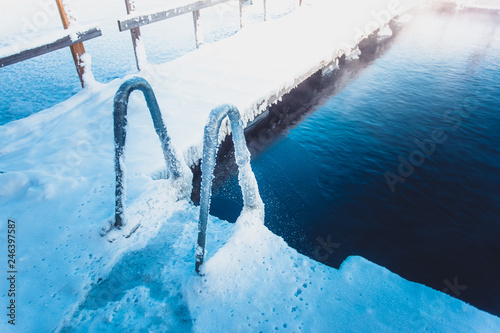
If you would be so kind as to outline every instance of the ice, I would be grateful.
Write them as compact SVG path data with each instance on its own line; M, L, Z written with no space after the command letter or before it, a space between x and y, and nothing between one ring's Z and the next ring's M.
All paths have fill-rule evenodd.
M95 310L84 310L67 325L73 327L72 332L104 332L127 331L139 331L147 326L151 332L164 332L171 331L178 328L178 326L174 326L163 318L170 310L170 305L156 300L152 298L150 289L144 286L139 286L126 292L122 299L109 303L103 308L99 308Z
M346 331L355 332L378 331L390 332L411 331L452 331L457 332L494 331L500 327L500 320L447 295L418 284L410 282L360 257L349 257L338 270L314 261L296 252L259 222L261 217L252 214L255 210L243 212L235 225L210 217L209 252L214 254L205 263L204 276L193 275L192 257L194 250L192 245L196 236L196 218L198 210L185 204L184 210L176 213L170 217L147 246L126 255L116 264L111 274L100 283L94 285L81 305L62 325L66 330L112 332L117 330L162 329L177 331L211 332L228 331L272 331L276 330L295 331Z
M114 213L114 193L113 96L129 75L100 84L87 77L88 87L62 103L31 116L0 127L0 221L15 220L18 226L19 300L22 306L15 329L2 322L1 332L92 331L270 331L274 330L297 331L500 331L500 319L440 292L406 280L360 257L349 257L339 270L323 265L296 252L263 225L263 207L250 166L247 151L236 155L241 168L240 183L244 192L245 206L236 224L230 224L208 215L207 254L202 277L195 275L193 258L201 249L195 247L200 210L185 197L191 190L191 172L176 180L162 178L166 171L162 150L142 95L132 95L129 102L129 127L125 167L128 171L127 230L101 235L101 229L109 225ZM139 75L151 82L173 143L190 167L202 156L203 130L210 110L223 103L232 103L242 112L240 125L245 126L267 108L266 96L295 87L295 78L306 75L315 65L332 63L332 56L354 51L358 27L363 34L385 26L384 22L378 22L371 13L389 8L387 1L304 2L304 6L282 18L262 23L261 2L255 1L246 12L253 23L231 37L160 65L148 63ZM97 1L73 3L85 8L87 17L99 16L114 21L125 10L122 0L107 4L116 11L95 11ZM231 131L229 123L223 122L221 132L214 140L214 146ZM0 303L7 304L6 280L2 278ZM112 34L127 41L128 52L132 52L130 36ZM6 223L0 223L0 236L5 240ZM279 15L269 0L271 19ZM103 48L102 52L111 54L108 60L121 56ZM83 57L85 66L90 66L90 57ZM142 9L157 8L159 1ZM3 255L0 264L6 268L6 259Z
M242 215L236 224L231 238L205 264L204 277L190 277L187 291L191 315L196 318L194 331L260 331L267 332L276 330L320 332L324 331L345 332L358 332L375 331L382 332L447 331L492 331L500 325L499 318L482 313L460 301L424 286L407 281L383 268L360 257L349 257L338 270L311 260L292 249L279 237L270 232L263 224L250 222L258 217Z
M135 77L128 80L121 85L114 97L113 112L115 155L115 173L116 177L115 192L115 226L120 230L126 223L124 202L126 198L126 194L127 168L125 162L125 147L128 128L132 125L128 126L128 105L131 94L137 90L142 92L145 99L154 128L159 140L164 158L166 168L164 173L169 177L176 181L188 182L190 174L181 157L171 143L170 137L168 133L155 95L149 83L141 77ZM188 193L187 188L182 197L187 197Z
M63 0L62 2L64 10L68 18L69 23L69 27L73 27L72 26L77 24L78 20L75 12L73 9L73 0Z

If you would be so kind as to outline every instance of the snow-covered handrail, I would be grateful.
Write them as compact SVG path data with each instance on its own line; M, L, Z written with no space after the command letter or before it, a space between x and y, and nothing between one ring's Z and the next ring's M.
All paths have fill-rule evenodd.
M115 221L114 226L120 229L123 225L123 218L124 208L123 203L126 196L124 182L125 176L124 159L123 155L126 137L127 113L128 100L131 93L135 90L139 90L143 92L148 107L153 121L155 130L158 135L160 140L167 169L175 179L181 177L182 173L181 163L172 146L164 123L161 114L160 109L153 91L148 82L144 78L135 77L128 80L121 85L114 98L114 132L115 154L115 172L116 176L115 191Z
M174 8L169 8L148 12L134 12L129 14L118 21L118 26L120 31L124 31L167 19L213 6L233 0L199 0L192 3Z
M242 192L244 204L244 209L259 209L263 212L264 206L258 190L258 186L250 165L250 154L247 148L243 127L238 109L232 105L222 105L212 110L204 130L203 154L201 167L202 171L202 180L200 198L200 210L198 230L198 238L195 257L196 257L196 272L200 273L200 268L204 260L205 252L207 223L208 219L211 195L211 190L214 170L216 162L216 155L219 147L218 136L220 127L223 119L228 116L231 126L233 140L235 152L235 157L239 170L239 182Z
M65 30L63 35L58 32L55 36L43 37L41 42L39 39L11 46L6 48L0 49L0 68L9 65L45 54L69 46L82 87L86 87L84 77L87 70L90 71L90 67L84 65L83 55L85 54L85 50L83 42L102 35L100 29L96 27L92 27L88 29L84 30L76 25L76 21L73 15L67 13L68 9L66 4L61 0L56 0L56 4L63 26Z
M168 8L144 12L139 12L135 11L131 0L125 0L128 15L118 21L118 27L121 32L130 30L133 42L137 67L140 71L146 62L146 55L144 47L140 40L141 32L139 27L164 20L188 13L192 13L193 17L196 47L199 48L203 43L203 38L202 29L200 29L200 10L206 8L225 3L234 0L199 0L173 8ZM248 0L239 0L240 29L243 25L242 17L243 13L243 3Z
M42 42L37 43L38 40L27 43L22 43L5 47L0 50L0 68L10 65L42 55L51 52L67 47L84 42L102 35L101 30L97 27L91 27L85 30L71 31L64 31L58 32L49 37L41 38Z

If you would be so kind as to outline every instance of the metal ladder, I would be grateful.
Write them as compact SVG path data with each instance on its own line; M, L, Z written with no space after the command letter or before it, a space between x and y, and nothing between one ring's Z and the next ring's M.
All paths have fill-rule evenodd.
M197 246L195 253L196 264L195 269L198 274L200 274L200 268L203 263L205 255L206 238L207 224L210 204L212 183L214 176L214 170L216 162L216 156L219 145L218 136L222 121L227 116L230 122L235 152L235 157L239 172L239 181L243 196L244 208L251 209L259 209L263 218L264 210L264 206L259 193L256 180L250 165L250 154L247 148L243 127L239 111L234 105L222 105L212 110L204 130L203 156L201 168L202 170L202 180L200 198L200 209Z
M135 77L123 83L115 95L114 102L114 132L115 154L115 174L116 178L115 185L115 218L114 227L120 229L124 224L124 201L126 196L124 182L125 177L124 158L124 148L126 139L127 113L128 103L130 95L134 90L139 90L143 92L148 107L152 118L155 130L160 140L165 161L167 166L167 170L174 179L180 178L183 172L181 162L171 144L156 98L152 89L148 82L144 78Z
M264 217L264 205L258 191L257 182L250 166L250 154L247 148L241 117L237 108L232 105L222 105L212 110L204 130L203 155L201 168L202 172L202 177L197 247L195 253L196 264L195 269L198 275L205 256L206 235L212 184L216 160L216 156L219 145L218 138L219 131L223 120L228 117L231 127L237 165L239 172L239 181L242 192L244 204L244 209L256 209L260 211L260 216ZM172 146L156 99L153 90L146 80L135 76L123 83L115 95L114 102L114 114L115 172L115 218L114 227L120 229L124 224L124 200L126 196L124 182L125 178L124 157L124 151L126 138L127 114L128 103L130 95L135 89L143 92L148 107L157 133L160 140L166 165L171 177L178 179L183 176L183 170L181 162Z

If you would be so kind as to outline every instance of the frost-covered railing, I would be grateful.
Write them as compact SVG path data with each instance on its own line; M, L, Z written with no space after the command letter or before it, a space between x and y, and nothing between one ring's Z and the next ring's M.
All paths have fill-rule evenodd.
M196 256L196 272L200 274L200 268L203 263L205 254L207 224L210 205L212 183L214 176L214 170L216 162L216 155L219 147L218 136L220 127L223 119L228 116L231 126L232 134L234 145L236 162L239 170L239 183L242 191L244 204L244 209L257 209L262 210L262 217L264 207L261 197L260 197L256 180L250 165L250 154L247 148L243 127L239 111L235 106L229 105L222 105L212 110L204 130L203 154L201 167L202 171L202 176L199 223L198 228L198 237L195 258Z
M67 13L71 12L65 7L68 5L61 0L56 0L56 4L58 9L65 32L56 34L49 37L43 37L40 43L36 40L21 43L0 49L0 68L20 62L67 47L71 47L70 48L75 65L82 87L85 85L84 78L85 72L91 70L84 65L82 57L85 53L83 42L103 35L98 27L91 27L84 29L76 25L76 19Z
M161 9L148 12L135 12L134 0L125 0L127 15L118 21L118 27L121 32L130 30L136 59L137 68L141 70L146 61L146 54L143 43L141 41L141 34L140 27L146 25L161 21L185 14L192 13L194 26L196 47L199 48L203 43L203 34L199 24L200 20L200 10L214 6L230 2L239 1L240 28L243 28L243 9L244 5L252 4L252 0L198 0L178 7ZM267 1L263 0L264 14L264 20L267 20ZM303 0L299 0L300 5Z
M203 43L203 39L199 24L200 14L200 10L206 8L227 2L233 0L199 0L189 4L178 7L159 10L145 13L135 12L135 6L133 0L125 0L126 7L128 15L118 21L118 26L120 31L125 31L130 30L136 59L136 64L138 69L141 70L146 61L146 53L143 45L140 39L141 35L140 26L146 25L188 13L192 13L194 25L196 46L197 48ZM241 7L244 0L240 0L240 19L242 10Z
M131 13L126 17L118 21L119 30L124 31L167 19L188 13L196 11L233 0L199 0L189 4L173 8L164 9L148 13Z
M128 100L131 93L135 90L139 90L143 92L148 107L153 121L155 130L159 137L165 161L167 166L167 170L174 179L181 177L182 173L182 168L181 163L172 146L164 123L161 114L160 109L152 89L147 80L137 77L128 80L121 85L114 98L114 132L115 154L115 173L116 177L115 190L115 219L114 226L119 229L123 226L124 200L126 195L125 188L124 148L126 139L127 113Z
M100 29L96 27L91 27L83 31L58 32L50 42L46 43L37 43L35 41L27 47L21 44L8 47L10 52L10 53L0 51L0 68L26 60L70 46L84 42L102 35Z

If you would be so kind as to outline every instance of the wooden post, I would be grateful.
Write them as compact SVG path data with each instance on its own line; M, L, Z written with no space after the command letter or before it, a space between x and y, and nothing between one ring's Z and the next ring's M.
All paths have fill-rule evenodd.
M198 10L196 10L191 13L193 14L194 28L195 33L196 47L199 48L203 43L203 34L199 24L200 15L200 11Z
M264 14L264 21L267 21L268 18L267 13L267 1L265 0L263 0Z
M138 70L140 70L140 55L139 57L137 48L142 46L138 46L138 42L141 36L140 28L138 27L130 29L131 36L133 44L134 52L136 60L136 65ZM135 10L135 7L131 5L129 0L125 0L126 7L127 13L128 14Z
M79 77L83 89L84 85L83 76L85 72L85 69L82 63L81 57L85 52L84 48L83 43L79 43L71 46L70 47L72 55ZM56 0L57 6L62 22L64 29L68 29L70 24L70 20L67 15L64 9L62 2L64 0ZM75 19L71 17L72 21Z
M239 0L239 6L240 22L240 30L243 26L243 4L244 0Z

